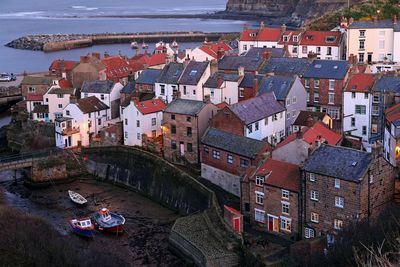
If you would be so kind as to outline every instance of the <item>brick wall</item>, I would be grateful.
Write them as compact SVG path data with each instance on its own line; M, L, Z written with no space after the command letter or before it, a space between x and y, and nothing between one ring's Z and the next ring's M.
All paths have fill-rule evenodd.
M242 88L244 89L243 93L243 97L240 97L240 91L239 89L239 94L238 98L239 102L242 101L249 99L253 97L255 97L255 96L257 92L255 92L254 88L250 87L252 88L245 87L247 88Z
M244 126L240 119L228 108L226 106L225 108L221 110L212 118L211 123L211 127L219 129L228 132L232 133L237 135L244 136Z

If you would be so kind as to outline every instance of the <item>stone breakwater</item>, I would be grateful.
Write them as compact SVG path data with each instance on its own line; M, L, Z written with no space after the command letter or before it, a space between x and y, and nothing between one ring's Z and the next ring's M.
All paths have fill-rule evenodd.
M56 34L34 35L23 36L6 44L5 46L17 49L23 49L28 50L50 52L55 51L66 50L84 47L89 47L98 44L129 43L134 41L141 42L158 42L162 40L166 42L171 42L175 40L178 42L201 42L206 38L211 41L216 41L225 35L238 34L238 33L227 32L219 33L211 33L195 31L196 32L176 32L128 33L110 33L88 34Z

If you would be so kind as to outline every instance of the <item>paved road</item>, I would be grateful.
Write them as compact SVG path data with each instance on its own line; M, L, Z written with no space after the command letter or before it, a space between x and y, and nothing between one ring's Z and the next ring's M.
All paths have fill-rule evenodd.
M17 75L17 77L16 81L4 82L1 81L0 83L0 87L8 87L13 86L18 87L20 84L23 78L23 75Z

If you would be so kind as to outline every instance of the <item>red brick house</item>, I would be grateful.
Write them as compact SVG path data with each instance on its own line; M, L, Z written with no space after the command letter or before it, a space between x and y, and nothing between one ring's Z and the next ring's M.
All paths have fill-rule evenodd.
M272 159L267 159L257 168L246 175L241 184L242 193L241 200L241 205L242 213L249 218L252 225L265 231L287 235L293 239L298 239L298 235L300 227L301 212L300 197L301 187L300 170L298 165L296 165Z
M202 177L221 187L225 190L235 195L240 196L240 180L251 166L258 166L258 164L270 148L268 143L252 139L213 128L209 128L202 138L200 150L201 158L201 173Z
M239 101L243 101L251 98L256 96L257 94L259 89L259 85L264 76L262 75L257 75L246 73L244 77L239 85L239 92L238 99Z

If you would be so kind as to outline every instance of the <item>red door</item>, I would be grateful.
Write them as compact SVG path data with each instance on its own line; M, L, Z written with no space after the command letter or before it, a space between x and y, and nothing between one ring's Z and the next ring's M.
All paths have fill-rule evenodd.
M240 230L240 218L234 218L233 221L233 228L235 232L239 232Z
M268 229L269 231L273 231L273 220L270 216L268 219Z

